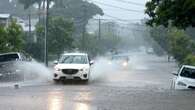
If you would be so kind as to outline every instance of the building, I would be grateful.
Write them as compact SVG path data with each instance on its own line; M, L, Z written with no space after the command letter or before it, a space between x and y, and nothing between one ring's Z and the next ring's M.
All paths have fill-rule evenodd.
M0 26L8 26L8 25L11 20L11 15L9 14L0 14Z
M14 18L16 19L18 24L22 27L23 30L26 34L28 38L28 41L31 42L37 42L37 38L35 34L36 24L38 23L38 19L31 19L29 22L29 19L24 19L17 17Z

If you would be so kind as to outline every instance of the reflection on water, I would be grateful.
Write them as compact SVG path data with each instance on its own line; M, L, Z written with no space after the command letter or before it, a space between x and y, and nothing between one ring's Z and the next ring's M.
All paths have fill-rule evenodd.
M80 103L76 103L75 108L75 110L89 110L89 106L86 104Z
M64 95L62 92L51 92L50 94L49 92L48 101L48 107L49 109L47 110L64 110L64 106L65 102Z
M77 93L75 97L74 95L74 100L79 101L91 101L92 100L91 93L89 92L80 92L82 93Z
M50 92L48 95L48 110L66 110L64 109L71 110L90 110L90 109L88 104L80 103L74 103L70 101L72 100L69 100L65 99L65 96L63 92ZM81 95L82 94L78 94L74 97L76 98L77 96L78 100L76 101L80 100L79 97L82 99L87 99L89 98L89 94L85 94Z

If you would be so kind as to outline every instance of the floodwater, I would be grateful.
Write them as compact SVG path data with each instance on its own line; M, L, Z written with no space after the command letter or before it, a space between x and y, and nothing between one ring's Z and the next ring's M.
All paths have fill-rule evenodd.
M172 62L167 62L167 58L165 56L159 57L154 55L140 54L131 54L128 68L113 68L113 64L105 63L109 61L104 58L98 58L92 68L91 79L88 84L77 83L73 82L67 83L55 84L51 81L46 80L42 77L42 81L27 82L30 84L23 83L19 83L20 87L17 89L12 86L4 86L0 88L0 110L21 110L25 109L30 110L65 110L63 109L72 110L191 110L195 108L194 103L195 99L194 90L174 90L170 89L170 84L173 77L171 72L177 69L176 63Z

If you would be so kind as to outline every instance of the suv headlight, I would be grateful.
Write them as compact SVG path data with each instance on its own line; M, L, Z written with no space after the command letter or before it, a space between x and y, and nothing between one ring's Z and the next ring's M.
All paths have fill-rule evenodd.
M85 68L79 70L80 72L84 72L85 73L89 71L89 69Z
M182 86L188 86L183 82L179 81L177 84L177 85Z
M61 69L59 68L55 68L56 71L61 71Z

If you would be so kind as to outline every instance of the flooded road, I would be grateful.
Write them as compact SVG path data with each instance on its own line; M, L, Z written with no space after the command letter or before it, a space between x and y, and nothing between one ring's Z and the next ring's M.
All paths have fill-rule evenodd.
M19 83L19 89L15 89L12 84L2 84L0 90L0 109L3 110L193 110L195 107L194 103L195 99L194 90L171 90L170 87L172 76L171 72L177 69L176 63L172 62L167 62L167 57L158 57L154 55L139 54L135 54L130 56L130 63L127 69L120 69L112 68L103 64L102 61L97 61L93 68L91 75L92 79L88 84L76 83L72 82L64 84L55 84L51 81L46 81L28 82ZM98 64L99 62L101 65L100 67Z

